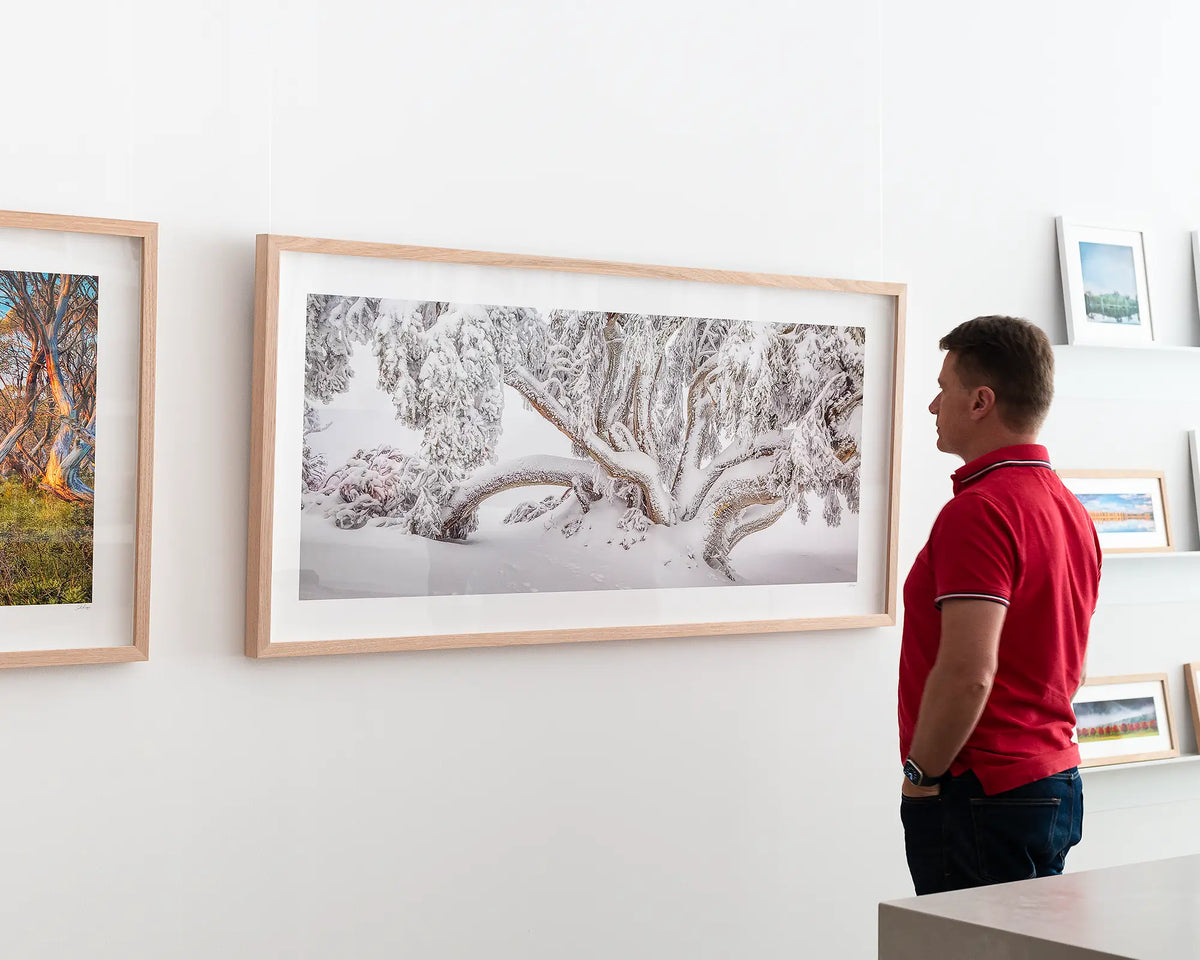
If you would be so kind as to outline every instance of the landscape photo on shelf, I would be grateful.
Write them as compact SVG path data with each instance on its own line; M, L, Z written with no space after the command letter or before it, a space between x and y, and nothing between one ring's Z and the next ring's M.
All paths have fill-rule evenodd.
M1075 736L1079 749L1081 766L1164 758L1178 755L1166 674L1143 674L1126 676L1088 678L1076 694L1072 703L1076 719Z
M98 276L0 269L0 606L89 603L93 588L93 516L96 431Z
M1096 528L1101 547L1106 552L1139 551L1168 551L1173 549L1166 501L1164 475L1158 471L1090 470L1086 471L1058 471L1064 484L1085 507Z
M1123 532L1152 532L1155 528L1155 517L1153 499L1150 494L1144 492L1126 493L1084 493L1077 494L1100 534Z
M1133 247L1125 245L1080 241L1078 245L1083 284L1086 316L1089 322L1136 325L1140 323L1136 270Z
M1104 346L1150 346L1155 338L1147 275L1145 240L1141 231L1091 225L1058 216L1056 226L1069 344Z
M1144 737L1156 737L1160 733L1154 697L1137 697L1126 699L1093 701L1075 704L1078 743L1084 743Z
M865 334L864 327L579 311L549 306L484 305L312 293L307 296L302 460L299 595L302 600L616 590L758 584L852 583L858 578L858 520Z

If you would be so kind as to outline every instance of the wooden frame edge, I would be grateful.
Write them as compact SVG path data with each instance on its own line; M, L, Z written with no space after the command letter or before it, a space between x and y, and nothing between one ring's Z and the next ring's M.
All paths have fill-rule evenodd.
M1200 690L1196 675L1200 668L1200 660L1184 664L1185 676L1185 683L1189 698L1194 732L1198 747L1200 747Z
M261 234L256 237L256 251L250 455L251 460L246 574L247 578L245 654L250 657L265 656L270 645L271 577L273 553L273 490L277 340L280 248L273 235Z
M294 252L387 259L401 259L486 266L506 267L651 279L677 279L699 282L720 283L898 296L907 290L906 284L897 282L871 281L661 265L461 249L362 241L351 241L272 234L261 234L276 253Z
M138 415L135 474L134 575L132 630L131 643L119 646L0 652L0 669L36 666L57 666L146 661L149 655L153 488L153 470L157 305L158 229L157 222L124 220L0 210L0 227L122 237L141 241L139 293Z
M834 617L788 620L630 626L462 634L422 635L406 637L280 642L264 644L253 656L266 659L285 657L457 649L621 640L660 639L683 639L692 637L778 633L895 626L896 618L886 613L845 617Z
M896 625L898 604L899 492L907 283L863 281L615 262L384 243L348 241L258 233L256 251L249 510L246 575L245 656L256 659L304 656L642 639L866 628ZM282 252L412 260L659 279L669 279L884 296L894 299L891 420L892 440L888 461L889 488L882 613L781 620L583 628L281 642L271 641L271 583L273 539L273 490L280 262Z
M1122 764L1129 764L1153 760L1174 758L1180 755L1178 734L1175 724L1173 707L1170 696L1170 687L1168 675L1164 672L1144 674L1103 676L1088 679L1083 686L1103 686L1124 683L1147 682L1157 682L1161 684L1163 699L1165 707L1169 748L1165 750L1084 760L1080 759L1079 768L1084 768Z

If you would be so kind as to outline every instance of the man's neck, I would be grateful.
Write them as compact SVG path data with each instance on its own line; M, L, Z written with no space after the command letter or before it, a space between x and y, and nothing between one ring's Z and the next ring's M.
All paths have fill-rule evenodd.
M963 458L964 463L970 463L999 449L1012 446L1037 444L1038 440L1036 433L1025 434L1005 433L982 439L967 450L960 451L958 455Z

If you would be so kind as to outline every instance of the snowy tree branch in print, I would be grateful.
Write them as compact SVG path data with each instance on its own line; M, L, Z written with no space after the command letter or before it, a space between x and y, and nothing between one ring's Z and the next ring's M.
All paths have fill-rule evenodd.
M384 444L325 477L327 467L305 445L303 487L325 496L325 508L337 524L353 529L372 517L429 538L469 541L480 504L500 491L526 486L564 486L575 490L580 511L594 498L613 498L650 524L695 528L695 540L709 566L735 579L730 553L741 540L771 526L790 508L807 522L810 496L822 503L825 523L839 525L843 509L858 512L859 437L866 337L862 328L798 323L777 323L311 295L307 307L305 436L320 428L319 409L351 386L353 350L367 347L376 359L378 385L391 399L398 422L421 433L419 448L406 454ZM496 449L503 431L505 385L568 440L576 459L538 454L497 465ZM545 513L544 500L512 512L513 522Z
M591 462L547 455L525 457L489 468L483 468L455 490L446 507L444 524L448 528L459 526L488 498L502 491L516 487L550 485L570 488L591 486L596 467Z

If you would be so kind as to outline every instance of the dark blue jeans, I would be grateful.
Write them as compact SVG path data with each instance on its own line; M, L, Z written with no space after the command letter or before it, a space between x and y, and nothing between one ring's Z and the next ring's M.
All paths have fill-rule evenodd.
M1061 874L1068 850L1080 841L1082 834L1083 800L1081 779L1077 767L1006 792L987 796L971 771L943 782L940 796L925 798L901 797L901 813L908 864L917 895Z

